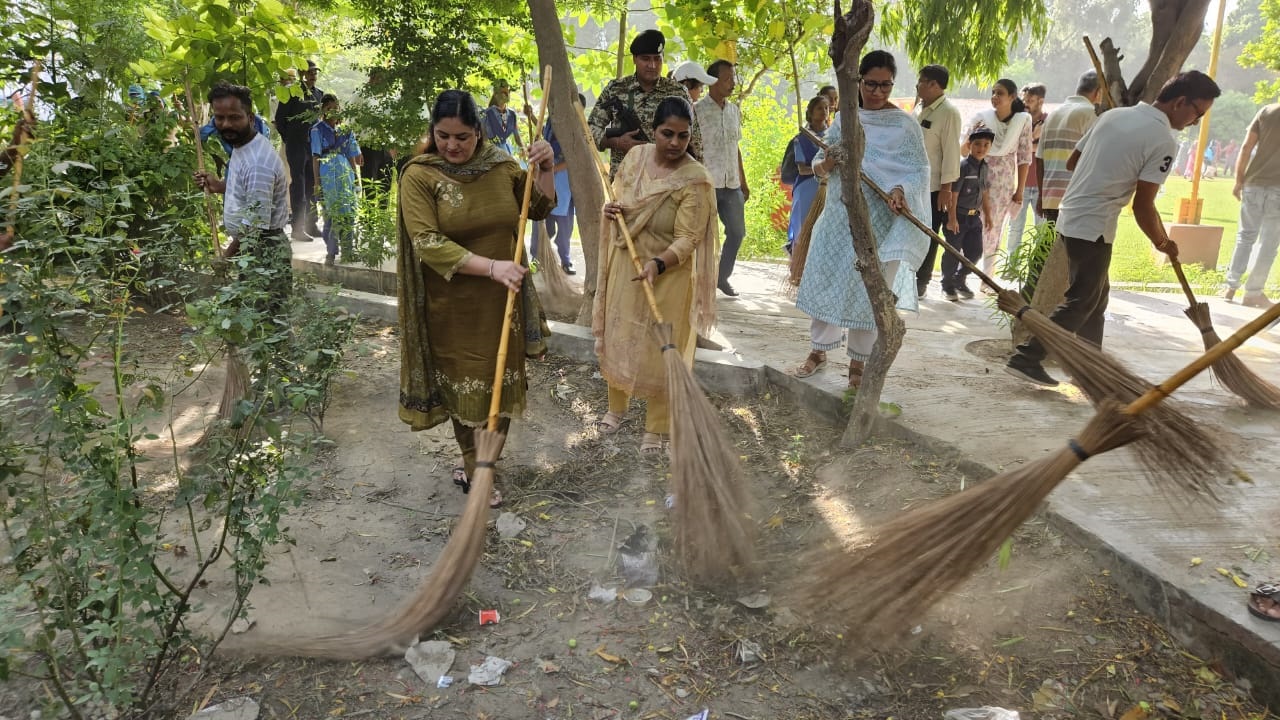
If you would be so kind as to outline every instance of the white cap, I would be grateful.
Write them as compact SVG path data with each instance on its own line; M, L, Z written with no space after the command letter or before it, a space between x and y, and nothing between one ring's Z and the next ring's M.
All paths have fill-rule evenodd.
M675 68L672 74L672 79L678 81L695 80L705 85L709 85L717 82L717 78L710 75L695 61L686 61Z

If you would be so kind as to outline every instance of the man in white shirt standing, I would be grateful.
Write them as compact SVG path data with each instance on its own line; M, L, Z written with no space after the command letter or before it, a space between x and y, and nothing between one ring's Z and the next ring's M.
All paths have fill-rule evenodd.
M734 64L726 60L717 60L707 67L707 75L716 79L708 88L707 95L694 104L697 122L702 132L703 146L703 164L711 175L715 186L718 214L724 230L717 284L718 289L727 296L734 297L738 295L729 282L745 232L744 206L750 195L739 149L742 121L739 107L728 100L736 85Z
M253 265L243 277L251 291L262 294L263 307L273 315L278 314L291 290L292 278L290 265L291 247L283 229L288 222L288 177L280 157L266 137L256 131L253 121L252 99L249 88L220 82L208 94L215 126L221 138L235 149L228 162L225 181L205 171L194 174L197 184L213 192L224 193L223 226L231 240L223 251L226 257L246 255L253 259Z
M935 233L940 233L948 218L948 211L953 200L952 184L960 178L960 139L963 123L960 113L945 95L949 82L949 71L942 65L928 65L920 69L916 86L918 114L917 119L921 125L930 166L931 226ZM939 246L936 241L931 241L931 246L917 273L917 291L920 298L924 297L933 271Z
M1179 74L1164 85L1155 103L1107 111L1081 139L1066 164L1074 172L1060 207L1056 231L1068 254L1070 282L1063 303L1050 315L1053 322L1095 344L1101 346L1109 291L1108 272L1119 216L1132 197L1133 213L1138 226L1158 250L1176 259L1177 247L1168 236L1154 202L1173 165L1178 146L1172 132L1197 124L1221 93L1212 78L1195 70ZM1035 337L1020 345L1006 367L1007 373L1039 385L1055 386L1058 382L1046 373L1041 364L1047 352Z

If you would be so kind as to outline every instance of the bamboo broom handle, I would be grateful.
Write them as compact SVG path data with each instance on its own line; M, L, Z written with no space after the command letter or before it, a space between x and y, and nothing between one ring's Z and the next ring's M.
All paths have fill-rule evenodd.
M194 136L198 170L203 174L206 170L202 143L200 136L200 127L196 118L196 108L189 78L184 75L184 86L189 118ZM215 252L214 260L222 256L222 249L219 238L216 214L211 201L211 192L206 184L204 191L204 203L211 234L212 245Z
M507 294L496 364L488 421L488 430L495 433L498 429L503 377L505 372L514 307L518 291L510 288ZM521 263L527 221L535 175L538 171L536 167L530 166L525 180L513 262L517 264ZM544 69L543 84L543 102L538 114L537 133L540 137L547 109L552 71L550 64ZM526 318L525 322L536 321L532 318ZM527 282L532 282L532 278L527 278Z
M1191 307L1194 308L1198 303L1197 299L1185 275L1181 262L1176 258L1170 258L1171 264L1175 273Z
M1096 72L1100 86L1103 90L1103 96L1106 102L1108 108L1114 108L1116 105L1107 82L1105 73L1099 58L1096 53L1092 43L1089 37L1085 35L1083 40Z
M616 198L608 178L608 172L599 153L591 141L592 135L586 118L585 111L580 104L574 101L575 110L582 124L589 148L589 153L595 160L595 162L609 202L616 202ZM633 264L638 275L643 272L643 265L640 261L632 238L624 218L619 214L614 218L623 237ZM649 282L645 281L641 283L648 303L657 323L661 324L665 322L664 318L658 307L653 289Z
M18 134L18 143L14 150L16 154L12 170L13 177L9 202L9 209L7 219L7 230L11 233L15 231L23 164L31 131L35 124L34 106L37 94L37 88L41 67L41 63L37 60L33 65L30 76L30 89L29 98L23 109L23 124Z
M958 250L917 218L908 208L901 209L901 215L954 256L963 265L987 285L996 290L1002 290L1001 286L978 266L973 263ZM887 204L890 200L890 196L872 180L864 174L860 174L863 182ZM824 150L828 149L828 145L808 128L802 126L801 131L807 135L814 143Z
M1240 346L1249 338L1265 329L1280 318L1280 304L1275 304L1227 338L1215 345L1168 379L1152 388L1125 408L1124 412L1134 415L1138 415L1154 406L1195 376Z

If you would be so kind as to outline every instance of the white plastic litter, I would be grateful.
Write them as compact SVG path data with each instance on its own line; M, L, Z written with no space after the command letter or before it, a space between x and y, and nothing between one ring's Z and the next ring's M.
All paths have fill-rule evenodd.
M511 666L513 662L494 656L487 656L480 666L471 665L468 683L485 686L495 686L501 684L502 677Z

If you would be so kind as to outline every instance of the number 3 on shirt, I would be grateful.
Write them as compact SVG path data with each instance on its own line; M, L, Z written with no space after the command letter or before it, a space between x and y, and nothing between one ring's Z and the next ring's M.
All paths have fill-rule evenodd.
M1163 158L1163 162L1159 169L1159 171L1163 173L1168 172L1174 159L1170 156L1166 156Z

